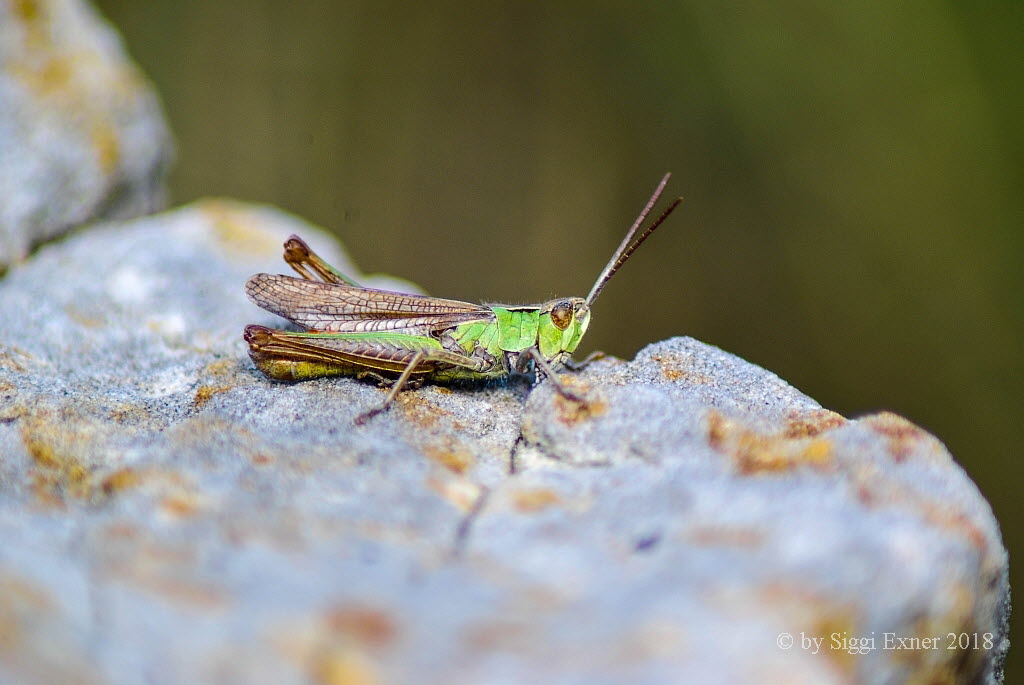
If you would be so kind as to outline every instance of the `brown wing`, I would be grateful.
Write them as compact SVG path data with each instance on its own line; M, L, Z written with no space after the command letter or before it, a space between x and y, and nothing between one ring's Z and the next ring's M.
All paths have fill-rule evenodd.
M480 305L419 295L404 294L355 286L306 280L289 276L260 273L250 278L246 285L247 296L257 305L310 330L322 332L363 332L388 331L419 335L429 335L463 323L494 320L494 313L490 308Z

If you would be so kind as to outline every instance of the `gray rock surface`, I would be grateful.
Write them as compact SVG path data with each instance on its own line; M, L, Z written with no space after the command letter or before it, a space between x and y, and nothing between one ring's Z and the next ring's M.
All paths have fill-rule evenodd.
M632 361L606 360L563 379L591 400L585 408L520 380L481 388L426 387L403 394L391 411L358 428L353 417L382 401L383 389L347 378L288 385L269 382L253 368L240 337L245 323L281 324L245 300L242 284L254 271L284 272L279 245L290 232L300 233L340 269L359 275L319 232L273 210L221 202L206 202L151 218L93 228L40 251L0 284L0 682L159 683L811 683L998 682L1006 643L1007 559L991 509L939 441L900 417L885 413L850 421L830 412L768 372L691 338L676 338L649 346Z
M74 0L0 0L0 270L25 257L33 246L97 217L128 217L152 211L163 204L163 175L171 154L170 138L154 91L124 53L117 35L88 4Z

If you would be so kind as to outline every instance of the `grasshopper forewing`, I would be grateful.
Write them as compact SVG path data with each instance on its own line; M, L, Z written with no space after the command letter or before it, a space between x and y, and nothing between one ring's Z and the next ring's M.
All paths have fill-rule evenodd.
M484 305L362 287L329 265L294 234L285 242L284 259L302 278L262 273L252 276L245 286L248 297L259 306L296 324L308 332L280 331L257 325L246 326L244 337L256 367L271 379L290 382L337 375L371 378L392 388L381 406L356 418L358 424L387 409L401 390L427 380L440 383L501 378L537 366L563 396L582 402L555 377L556 370L572 363L571 358L588 326L591 306L609 279L680 203L679 197L633 242L633 236L645 220L669 181L667 173L586 297L567 297L532 306Z

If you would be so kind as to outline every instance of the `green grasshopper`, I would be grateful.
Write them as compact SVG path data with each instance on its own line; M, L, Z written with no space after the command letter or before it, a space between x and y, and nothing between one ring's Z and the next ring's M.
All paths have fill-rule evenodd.
M357 425L386 410L404 387L418 387L425 380L439 383L503 378L514 372L527 373L532 365L552 381L562 397L585 403L556 378L555 371L563 367L576 371L592 359L577 363L571 359L589 325L591 307L607 282L682 201L678 197L634 242L630 242L660 197L671 175L666 174L585 298L566 297L531 306L484 305L362 287L329 265L294 234L284 244L284 259L302 278L264 273L253 275L246 284L247 297L260 307L285 318L310 332L279 331L258 325L246 326L244 337L256 367L272 380L295 381L342 375L373 379L391 388L382 405L357 417Z

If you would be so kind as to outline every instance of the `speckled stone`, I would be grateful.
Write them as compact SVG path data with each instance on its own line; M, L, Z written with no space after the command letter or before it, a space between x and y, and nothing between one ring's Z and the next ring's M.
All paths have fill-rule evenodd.
M163 206L163 179L171 154L171 140L156 95L144 77L125 55L116 32L86 3L75 0L0 0L0 270L25 257L33 246L96 218L136 216Z
M280 243L297 232L340 269L360 278L342 252L314 228L274 210L212 201L132 222L95 227L40 251L0 284L0 682L165 683L811 683L1000 682L1007 635L1007 558L991 509L939 441L900 417L886 412L851 421L825 409L769 372L688 337L647 346L631 361L607 359L562 379L590 401L585 407L521 380L477 388L426 387L403 394L391 411L357 427L353 418L381 401L385 390L351 379L325 379L292 385L269 382L253 368L240 335L245 323L282 324L244 299L243 283L257 271L284 272ZM408 284L376 280L376 286L409 289ZM968 647L949 650L950 635Z

